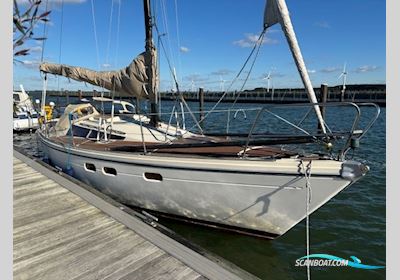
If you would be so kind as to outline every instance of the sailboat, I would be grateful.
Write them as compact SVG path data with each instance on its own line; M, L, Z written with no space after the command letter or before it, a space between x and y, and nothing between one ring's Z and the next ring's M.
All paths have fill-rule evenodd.
M129 66L118 71L94 71L84 68L59 64L43 63L39 67L46 80L47 74L59 75L105 88L111 91L131 95L138 100L149 99L151 113L137 112L124 118L101 114L89 103L68 106L56 123L46 119L38 134L45 155L53 165L125 204L159 215L260 237L275 238L285 233L340 192L364 176L369 170L368 166L360 162L346 159L346 154L365 133L373 122L364 130L357 129L356 121L349 132L336 134L328 130L321 111L323 104L318 103L304 63L284 0L267 0L264 14L264 31L276 24L280 24L285 34L311 103L305 105L314 113L320 125L319 133L299 136L289 135L261 135L254 132L258 116L247 135L229 134L212 135L203 130L192 113L188 114L196 124L196 131L161 121L158 112L158 102L156 50L152 38L153 21L149 0L144 0L144 13L146 32L145 51L134 59ZM345 145L337 157L329 153L302 153L283 149L279 144L305 143L316 142L329 147L338 136L346 138ZM76 127L89 121L97 137L76 135ZM177 86L177 99L189 109ZM307 202L308 186L312 186L312 198ZM257 116L268 109L261 107ZM356 104L349 104L358 110Z
M39 116L36 110L33 105L32 101L28 94L25 92L24 87L20 84L21 91L13 91L13 131L18 132L22 132L32 130L39 128L38 118Z

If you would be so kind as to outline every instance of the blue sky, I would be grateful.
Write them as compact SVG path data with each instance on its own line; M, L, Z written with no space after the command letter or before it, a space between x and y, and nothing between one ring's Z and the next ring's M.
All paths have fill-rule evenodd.
M167 54L176 70L181 89L186 90L193 88L203 87L207 90L218 90L225 89L241 67L250 52L255 37L261 32L265 0L200 0L152 0L160 33L166 33L163 39ZM348 84L373 83L385 83L386 75L386 25L385 12L386 8L384 0L337 0L333 1L311 0L286 0L301 49L314 86L326 83L331 86L341 84L338 78L346 61ZM52 0L48 0L52 11L48 27L48 33L44 48L44 57L46 61L86 67L97 70L119 69L128 65L135 56L144 50L144 29L142 0ZM285 38L279 25L275 25L269 30L249 80L245 88L266 87L267 83L263 78L272 70L272 82L276 88L302 86ZM22 83L28 90L41 89L42 85L40 74L38 70L42 47L41 42L28 42L33 52L28 56L20 58L23 62L14 65L14 89ZM49 77L49 89L92 90L92 86L61 78ZM171 78L163 51L159 49L161 79L160 90L168 90L172 88ZM35 28L37 35L43 36L43 24ZM242 86L243 80L238 80L231 89L237 89ZM95 26L92 14L92 2L94 6ZM96 46L95 33L98 37Z

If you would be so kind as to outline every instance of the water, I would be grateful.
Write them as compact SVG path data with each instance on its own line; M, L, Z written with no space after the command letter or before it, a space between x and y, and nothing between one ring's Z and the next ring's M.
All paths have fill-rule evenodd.
M351 256L357 256L364 264L377 265L385 265L385 247L386 223L385 219L386 165L386 127L385 123L386 111L383 107L382 112L376 123L362 140L360 147L354 155L354 159L366 162L371 168L370 172L363 178L331 200L310 217L311 246L309 252L335 255L347 259ZM219 255L262 279L306 279L306 268L295 267L295 259L306 255L305 230L304 221L296 226L283 236L272 241L196 226L179 222L160 219L162 223L184 237L212 252ZM346 267L311 268L312 279L385 279L385 270L365 270ZM34 134L14 134L14 144L24 149L31 154L38 157L42 156ZM347 126L351 125L352 110L343 108L335 109L328 113L327 119ZM247 128L255 117L255 113L247 112L247 119L240 113L232 123L232 132ZM208 119L205 124L208 129L222 132L225 126L216 121L221 115ZM267 118L263 120L263 129L268 130L278 124ZM163 111L167 112L173 107L173 102L163 102ZM189 116L185 116L189 128L192 124ZM248 108L260 105L254 104L243 104ZM294 114L289 113L289 118L296 119ZM197 111L195 102L190 104ZM169 114L162 117L168 121ZM361 123L365 124L366 120L362 118ZM310 120L309 125L316 125ZM225 103L222 107L229 106Z

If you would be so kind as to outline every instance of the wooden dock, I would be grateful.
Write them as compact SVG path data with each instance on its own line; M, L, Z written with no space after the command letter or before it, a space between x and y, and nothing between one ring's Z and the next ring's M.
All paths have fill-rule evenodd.
M133 216L124 206L98 193L91 191L63 175L56 173L40 163L14 150L13 169L14 174L13 185L14 206L13 241L14 246L13 261L14 279L49 279L53 280L72 279L216 279L233 279L254 278L243 271L233 271L194 251L164 234L150 225Z

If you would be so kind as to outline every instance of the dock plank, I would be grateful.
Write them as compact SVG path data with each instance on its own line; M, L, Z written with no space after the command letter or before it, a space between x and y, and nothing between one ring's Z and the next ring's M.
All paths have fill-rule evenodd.
M98 198L93 199L94 203L87 202L90 195L82 191L83 197L65 186L71 183L61 180L54 180L56 173L49 175L32 168L34 161L26 159L14 150L13 164L14 168L14 243L13 262L14 279L55 279L59 280L70 279L172 279L240 279L239 277L187 248L133 217L129 216L117 207L102 202L98 204ZM102 209L101 203L107 206ZM136 225L138 232L132 227Z

